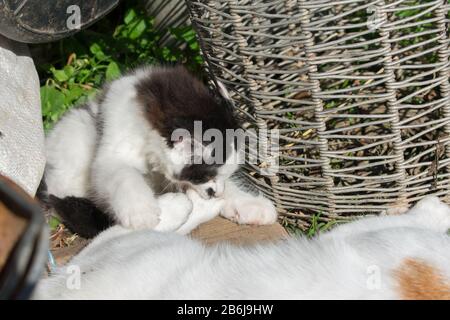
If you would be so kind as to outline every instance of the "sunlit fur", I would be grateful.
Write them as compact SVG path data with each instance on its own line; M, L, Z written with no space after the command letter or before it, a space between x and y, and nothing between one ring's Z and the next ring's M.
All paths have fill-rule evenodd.
M248 247L239 247L226 244L208 247L197 241L172 233L161 233L153 231L132 231L116 226L98 236L90 245L68 264L79 267L80 289L67 288L74 280L74 269L62 268L39 284L34 298L67 299L287 299L396 299L420 296L417 290L423 288L438 287L434 284L403 288L405 275L414 280L414 275L407 270L399 274L405 263L412 260L426 263L427 268L433 268L434 282L450 281L450 238L446 233L450 226L450 208L434 197L427 197L404 215L366 218L337 227L332 231L312 239L300 238Z

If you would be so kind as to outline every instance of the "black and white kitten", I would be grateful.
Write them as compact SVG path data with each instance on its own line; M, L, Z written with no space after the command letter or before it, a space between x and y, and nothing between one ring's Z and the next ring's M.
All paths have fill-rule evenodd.
M201 144L200 157L204 160L212 157L217 150L211 150L206 143L195 138L194 123L199 120L203 130L214 129L226 136L226 129L237 129L237 123L230 108L218 99L198 80L182 67L144 67L107 85L99 98L82 107L71 109L55 126L46 138L47 164L45 174L45 183L51 204L63 218L72 230L86 237L91 237L114 222L133 229L148 228L163 231L189 232L199 224L220 214L239 223L268 224L276 221L277 215L273 204L261 195L245 191L231 178L238 168L239 157L234 142L229 145L225 143L221 152L223 161L211 163L191 161L199 155L194 146ZM191 135L174 137L174 132L181 129Z

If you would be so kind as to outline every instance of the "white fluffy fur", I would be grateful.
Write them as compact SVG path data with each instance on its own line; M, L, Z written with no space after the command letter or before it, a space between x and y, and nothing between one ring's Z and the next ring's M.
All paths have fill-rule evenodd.
M200 198L180 193L167 196L170 200L159 199L150 180L153 172L157 172L169 180L184 167L183 159L191 157L184 152L183 142L172 149L168 148L166 142L144 117L142 106L137 102L135 84L153 70L146 67L111 83L101 105L92 102L87 108L74 109L67 113L49 134L46 141L47 155L46 181L49 193L61 198L68 196L91 197L104 204L122 226L135 229L154 228L161 230L174 229L174 225L157 226L161 215L165 216L164 210L174 214L174 221L184 216L187 221L179 233L187 233L200 223L213 217L222 211L225 216L242 223L272 223L276 221L276 212L273 204L259 196L254 196L240 189L229 179L238 167L233 155L220 169L214 180L199 186L191 185L201 196L206 197L206 189L211 188L225 200L218 211L216 202L211 208L214 210L196 210L203 205ZM102 113L102 136L98 137L93 116ZM200 203L191 203L193 197ZM238 204L243 206L239 212ZM162 207L161 202L168 203ZM228 186L224 191L226 182Z
M176 234L150 231L133 231L117 226L106 231L96 238L90 245L71 261L70 265L79 266L81 273L81 287L77 289L68 289L65 282L74 274L64 267L39 284L34 297L40 299L250 299L400 299L393 272L407 258L421 259L438 269L445 278L450 279L450 237L444 233L450 226L450 208L433 197L427 197L405 215L368 218L340 226L328 233L313 239L292 239L271 244L248 247L237 247L229 245L206 247L201 243ZM370 286L370 277L378 271L379 286Z

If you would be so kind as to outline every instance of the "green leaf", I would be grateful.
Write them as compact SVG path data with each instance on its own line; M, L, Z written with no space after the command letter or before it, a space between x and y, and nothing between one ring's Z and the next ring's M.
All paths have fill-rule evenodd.
M71 105L75 103L80 97L86 94L86 92L83 88L78 85L74 84L74 85L69 86L69 88L65 93L65 105Z
M171 28L170 27L169 32L178 39L180 40L184 40L186 42L190 42L194 40L196 40L196 35L194 30L190 26L187 26L183 27Z
M92 43L94 44L91 44L90 48L90 52L94 54L94 55L101 51L101 47L96 43Z
M63 93L59 91L53 86L43 86L40 90L41 102L42 110L44 115L50 116L59 112L64 109L64 103L65 97Z
M90 47L90 49L91 53L95 55L95 57L99 60L103 60L107 58L107 57L104 53L102 49L98 43L93 43Z
M145 20L144 19L140 19L140 20L133 24L133 25L129 34L129 38L134 40L135 39L139 38L145 31L147 29L147 25Z
M200 66L203 64L203 59L201 55L196 55L198 56L195 56L194 60L197 65Z
M197 41L196 34L192 27L190 26L184 26L186 27L171 28L170 27L169 32L179 40L185 42L189 45L190 49L194 51L198 51L199 49L199 45Z
M63 69L65 73L67 76L67 77L71 78L74 74L75 72L75 68L73 66L67 65L63 67Z
M97 73L92 80L94 83L94 85L99 86L101 85L104 79L104 74L98 73Z
M188 29L190 30L186 30L182 35L182 37L185 41L190 43L196 40L196 35L194 30L192 29Z
M116 62L113 61L109 63L109 64L106 71L106 80L109 81L113 80L119 77L121 74L120 68Z
M191 50L195 51L199 51L200 48L198 42L193 42L189 44L189 46L191 49Z
M63 71L65 70L59 70L52 68L51 71L55 79L59 81L60 82L64 82L68 80L69 78L65 72Z
M134 9L129 9L126 13L124 19L124 23L127 25L131 23L136 17L136 13Z
M60 223L60 222L57 217L51 216L48 222L48 224L50 228L52 231L57 229Z

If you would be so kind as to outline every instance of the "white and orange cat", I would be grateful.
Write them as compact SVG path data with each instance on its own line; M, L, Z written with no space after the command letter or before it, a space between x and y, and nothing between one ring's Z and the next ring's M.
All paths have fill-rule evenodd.
M450 208L435 197L427 197L404 215L369 217L337 227L332 231L312 239L294 238L273 243L248 247L239 247L226 244L214 246L206 246L199 242L172 232L161 233L156 231L132 231L119 226L113 227L102 233L67 265L39 283L34 297L38 299L364 299L450 299L450 237L447 233L450 226ZM69 286L74 267L79 270L79 286ZM217 198L203 201L218 201ZM161 221L166 221L163 215Z

